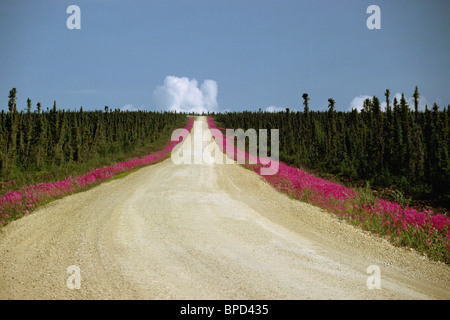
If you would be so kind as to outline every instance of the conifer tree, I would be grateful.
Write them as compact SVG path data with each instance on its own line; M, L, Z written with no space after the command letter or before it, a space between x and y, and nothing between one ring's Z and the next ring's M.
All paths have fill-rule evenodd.
M304 93L302 96L303 100L304 110L305 115L308 115L309 111L309 102L310 98L309 98L307 93Z
M420 95L418 91L418 87L416 85L415 90L413 96L412 96L414 100L414 108L415 112L414 117L416 123L418 120L418 108Z

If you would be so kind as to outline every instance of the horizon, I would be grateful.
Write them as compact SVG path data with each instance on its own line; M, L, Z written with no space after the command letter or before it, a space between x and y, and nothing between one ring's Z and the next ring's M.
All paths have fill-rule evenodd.
M280 108L271 106L265 109L251 110L244 109L236 110L207 110L199 112L198 111L180 110L172 110L168 107L163 107L150 109L129 107L127 105L121 108L105 106L94 109L90 108L86 109L81 106L78 108L70 108L58 107L57 101L54 99L52 106L55 105L57 111L74 112L102 112L109 113L117 111L124 112L166 112L183 113L187 115L191 115L200 116L212 114L219 114L247 112L258 112L273 113L286 112L289 110L290 113L303 113L304 109L299 108L299 110L288 108L290 107ZM335 112L350 113L354 111L361 113L363 110L363 104L364 100L368 100L373 103L373 98L379 98L376 96L361 96L353 98L362 102L357 107L340 110L335 110ZM440 112L450 110L450 104L441 106L434 102L428 106L428 103L421 103L419 98L419 105L418 112L423 114L426 110L431 111L436 104ZM395 98L399 106L402 94L397 93L394 97L389 97L389 101L392 111ZM406 105L410 111L414 111L414 101L412 95L409 99L405 96ZM386 113L386 108L387 102L379 99L380 103L380 109L382 113ZM41 109L41 112L51 112L53 108L48 106ZM309 112L328 112L328 110L323 109L321 110L309 109ZM27 108L18 109L16 104L16 111L19 113L25 113ZM37 112L36 106L32 106L31 110L32 114ZM1 112L8 112L7 108L0 108Z

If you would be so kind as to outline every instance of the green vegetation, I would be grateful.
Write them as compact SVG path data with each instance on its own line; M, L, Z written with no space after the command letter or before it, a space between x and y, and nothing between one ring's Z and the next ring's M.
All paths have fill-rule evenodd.
M16 104L17 91L14 87L9 93L8 110L0 112L0 182L0 194L12 187L59 180L71 176L76 176L86 173L91 169L100 167L142 156L161 150L167 143L174 129L185 127L188 120L185 114L180 114L169 112L149 112L145 111L129 112L124 112L117 109L113 110L108 107L97 111L69 111L58 109L55 102L50 110L43 111L39 102L33 112L31 99L27 99L27 105L25 111L18 111ZM7 183L14 180L13 184Z
M386 110L381 110L380 100L376 97L366 100L361 111L341 112L335 111L335 103L333 99L329 99L328 111L311 111L309 107L309 98L307 93L302 95L304 111L293 112L287 108L285 112L272 113L263 112L231 112L214 115L215 120L222 126L235 129L240 128L246 130L250 128L279 129L280 145L280 160L290 165L303 168L325 177L332 175L342 182L352 185L363 184L368 181L372 187L383 189L388 198L407 204L413 199L421 199L434 206L450 209L450 106L441 110L435 103L430 111L427 105L424 111L418 111L418 102L420 95L416 86L413 96L414 108L410 109L403 94L399 102L395 97L392 105L389 99L390 92L386 89Z

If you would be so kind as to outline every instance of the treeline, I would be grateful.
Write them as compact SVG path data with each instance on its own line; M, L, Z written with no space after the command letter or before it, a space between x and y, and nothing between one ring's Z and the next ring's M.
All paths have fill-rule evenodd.
M130 112L124 112L117 109L113 110L107 107L103 110L97 111L68 111L57 109L55 101L52 108L44 111L39 102L34 109L29 98L26 109L19 112L16 105L16 98L17 92L14 87L9 93L8 112L2 110L0 116L0 181L7 181L21 176L24 172L37 173L74 164L91 162L96 159L102 159L112 155L127 155L153 143L160 137L164 130L176 128L176 125L186 120L186 115L166 112L148 112L144 111Z
M418 111L420 95L416 86L413 96L414 105L411 109L403 93L399 102L395 97L391 103L389 89L385 93L386 108L382 111L380 100L375 96L371 99L366 99L360 113L355 108L350 112L339 112L335 110L335 103L333 99L329 99L328 111L310 111L308 94L303 94L303 112L293 112L288 109L284 112L275 113L263 112L249 112L216 114L214 118L225 126L234 129L240 128L244 129L253 128L279 129L280 145L280 159L289 164L315 170L321 173L327 173L358 181L369 181L375 186L397 188L417 198L439 200L439 205L450 208L450 159L449 155L450 143L450 106L442 109L435 103L430 110L427 105L424 111Z

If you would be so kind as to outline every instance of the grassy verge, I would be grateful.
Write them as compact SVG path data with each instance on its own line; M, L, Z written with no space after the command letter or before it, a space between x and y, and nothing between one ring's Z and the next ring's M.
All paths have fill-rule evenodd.
M434 260L450 264L450 218L444 214L436 213L431 210L418 210L408 206L410 200L405 198L403 194L393 191L391 195L396 201L391 201L378 197L369 184L354 189L340 184L335 181L324 179L299 168L292 167L280 162L278 172L273 175L261 176L262 163L252 164L247 163L242 166L256 172L277 190L286 194L292 198L307 202L324 209L353 225L357 226L378 236L384 237L394 245L414 249ZM211 128L215 127L214 122L209 118L209 124ZM225 138L223 148L227 148ZM236 152L236 147L228 144Z
M184 127L190 131L192 124L192 119L186 119L181 122L175 123L173 128L166 128L162 133L157 141L126 156L122 155L117 156L72 166L70 168L66 166L55 171L53 178L43 182L42 180L36 183L36 179L42 178L42 174L38 178L31 176L29 180L23 179L20 186L16 182L8 181L6 184L6 190L0 196L0 226L6 225L10 222L30 213L38 207L65 196L94 187L103 182L111 179L124 177L133 171L135 171L144 166L156 163L163 160L169 156L172 149L178 142L171 140L171 136L174 129Z
M44 170L36 171L23 171L18 168L15 172L14 176L6 177L5 181L0 183L0 196L8 192L22 188L24 186L40 183L45 183L58 181L70 176L77 176L85 174L94 168L99 168L111 165L118 162L124 162L129 161L137 157L142 157L149 154L162 150L171 138L172 131L178 128L184 128L188 122L188 118L181 118L171 126L164 128L157 140L147 145L139 147L127 153L123 152L114 154L110 154L105 157L99 158L92 158L84 162L72 162L63 166L55 166L49 167Z

